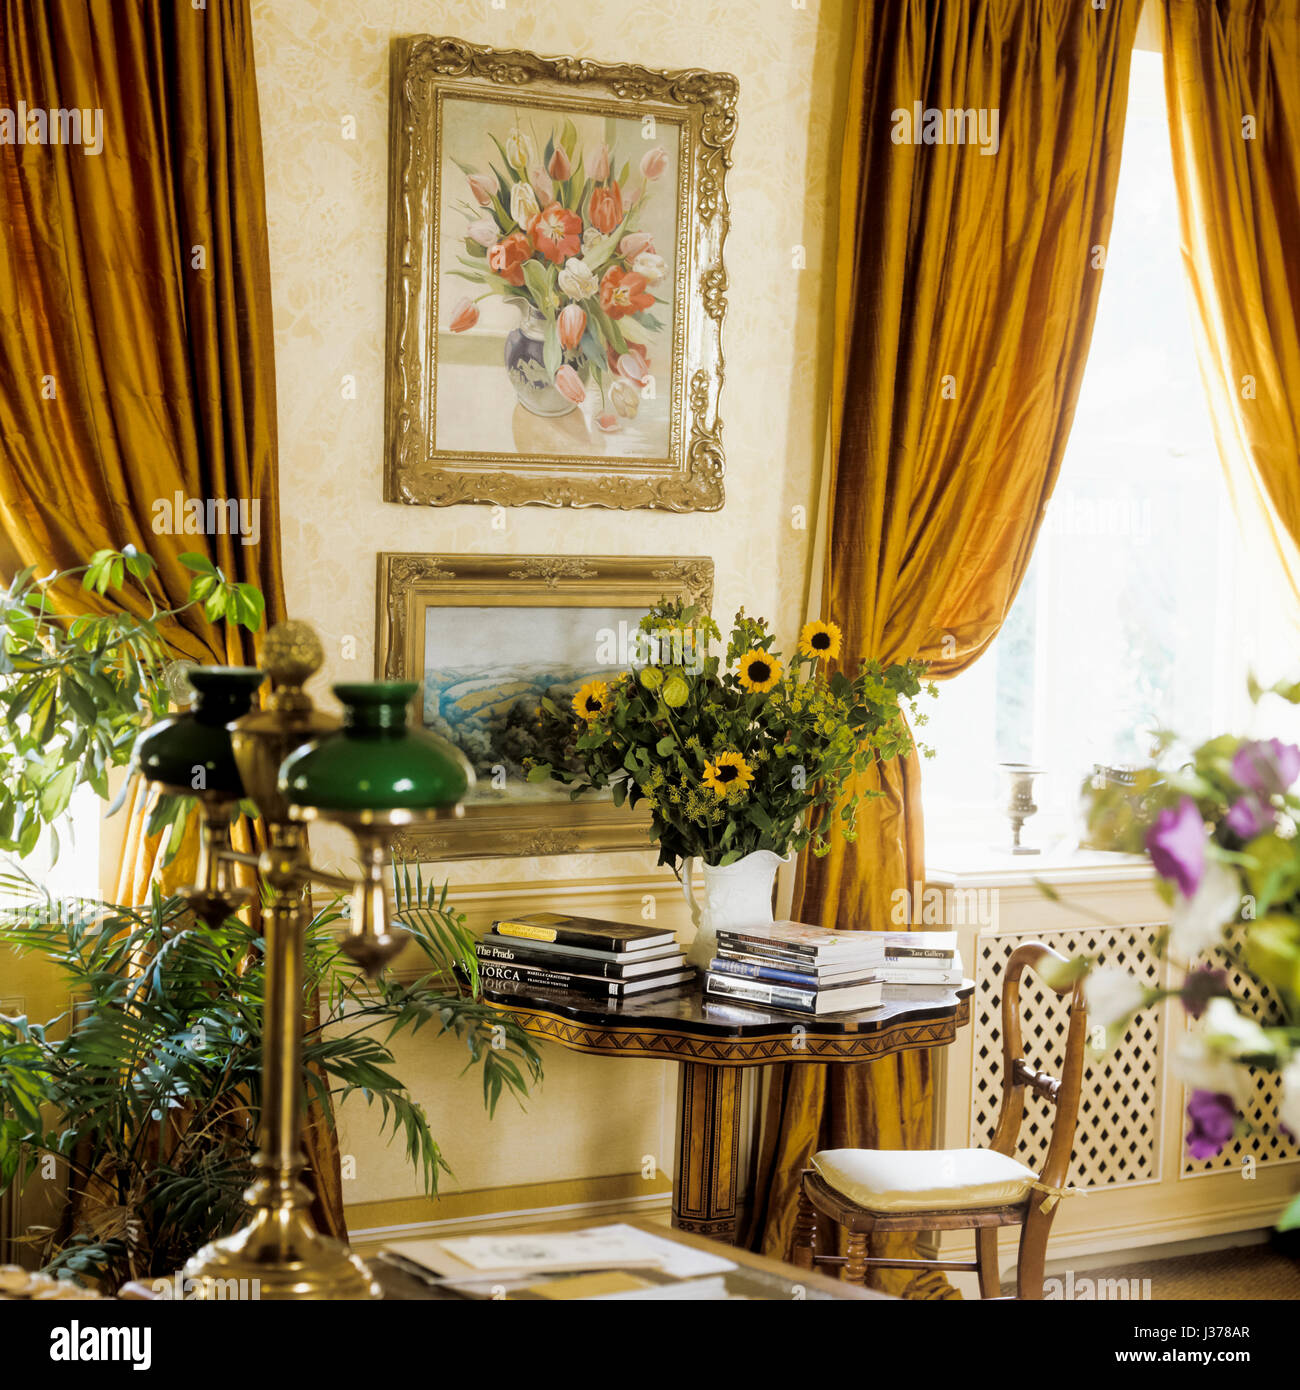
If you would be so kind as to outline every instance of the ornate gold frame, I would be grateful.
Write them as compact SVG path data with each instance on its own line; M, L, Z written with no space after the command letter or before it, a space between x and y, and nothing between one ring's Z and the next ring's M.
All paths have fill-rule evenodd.
M424 669L425 610L432 606L649 607L664 595L707 606L712 602L713 561L705 557L641 557L508 555L502 556L382 553L378 557L376 676L385 680L422 680ZM466 804L464 818L400 830L391 842L394 855L407 859L460 859L547 855L650 848L648 815L613 806L612 802L582 799L577 802Z
M395 40L392 60L385 445L385 500L443 506L457 503L716 510L722 506L724 461L718 403L723 374L721 331L727 284L722 252L730 221L725 182L736 125L737 80L730 74L696 70L662 71L485 47L456 39L418 36ZM559 455L467 454L436 450L433 419L437 362L438 211L440 207L441 136L438 115L444 93L568 110L603 111L624 117L650 115L681 127L669 450L667 458L587 459Z

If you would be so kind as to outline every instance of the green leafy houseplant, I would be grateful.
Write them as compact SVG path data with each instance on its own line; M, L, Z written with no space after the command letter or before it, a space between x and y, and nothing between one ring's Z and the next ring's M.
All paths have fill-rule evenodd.
M157 606L149 582L155 567L152 557L129 548L97 551L88 564L38 577L32 565L18 572L0 597L0 759L6 770L0 785L0 849L27 856L45 831L57 856L57 826L76 788L86 783L107 800L109 771L129 763L137 736L150 722L165 715L176 686L166 678L177 663L164 637L167 622L198 608L210 622L226 621L255 631L261 626L265 600L255 585L232 582L203 555L185 554L179 558L192 576L186 602L175 609ZM125 611L100 615L70 615L58 605L60 593L79 581L82 589L103 596L130 583L144 596L150 611L141 618ZM151 807L148 832L169 829L168 850L176 852L193 802L188 798L159 797Z
M8 944L41 954L64 971L77 1005L72 1013L42 1024L0 1016L0 1189L25 1182L52 1157L55 1173L79 1190L63 1229L35 1230L51 1270L95 1279L111 1290L125 1280L167 1276L208 1240L230 1233L243 1218L242 1194L251 1179L260 1086L264 975L258 932L235 916L213 931L197 924L180 899L155 895L146 907L54 903L25 879L9 879L0 887L27 900L0 918ZM428 1193L436 1194L440 1172L449 1171L423 1110L393 1073L392 1039L429 1027L462 1040L469 1066L481 1069L483 1101L490 1114L507 1091L521 1099L541 1074L540 1058L526 1032L478 999L473 937L441 891L397 874L398 915L422 956L425 973L412 982L368 982L335 942L336 903L316 913L306 931L306 984L321 999L321 1015L304 1032L304 1086L309 1097L329 1093L336 1106L357 1093L380 1112L383 1131L400 1138Z
M789 662L784 664L766 621L737 614L723 658L708 652L722 634L710 616L696 607L665 599L640 620L646 664L609 682L591 682L579 691L568 711L545 699L541 716L568 737L570 753L564 762L535 762L529 780L555 779L572 787L571 796L609 789L616 804L649 808L660 861L678 869L684 860L699 856L707 866L726 866L759 849L783 856L811 844L814 854L825 854L835 829L851 841L862 793L841 797L849 778L909 751L913 745L909 725L926 722L914 701L923 688L924 666L914 661L886 666L862 659L855 674L826 671L825 661L839 657L841 633L832 623L808 623Z
M52 902L24 877L0 884L16 904L0 915L0 945L39 952L68 973L76 1013L40 1024L0 1017L0 1187L20 1182L52 1158L57 1179L81 1188L62 1228L42 1237L56 1268L101 1274L106 1284L171 1270L199 1246L236 1225L249 1175L259 1094L264 981L261 942L254 927L233 916L214 932L198 926L179 900L155 897L147 907ZM0 849L26 857L45 831L51 839L75 789L87 784L106 800L110 770L128 765L139 734L187 692L165 635L168 622L189 610L256 631L263 621L264 598L254 586L232 582L203 555L180 557L193 576L185 604L161 609L151 597L152 558L130 549L97 551L88 564L38 578L24 568L0 595L0 757L7 770L0 789ZM306 981L325 1012L305 1039L306 1093L341 1100L357 1090L381 1109L383 1123L405 1146L431 1193L445 1165L422 1112L391 1072L390 1038L428 1025L462 1038L480 1071L489 1112L507 1090L521 1097L540 1076L540 1061L526 1034L480 1001L472 938L440 892L404 875L396 882L399 913L430 967L414 984L366 984L333 942L334 905L318 914L307 933ZM103 596L132 584L144 594L146 614L68 615L69 584ZM168 830L169 853L178 849L194 805L191 798L161 796L151 805L147 831Z

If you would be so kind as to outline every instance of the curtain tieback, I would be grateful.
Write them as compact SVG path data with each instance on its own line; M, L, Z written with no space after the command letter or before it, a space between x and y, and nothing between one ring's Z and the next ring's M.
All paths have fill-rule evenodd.
M1040 1204L1039 1209L1043 1214L1050 1213L1063 1197L1078 1195L1086 1195L1087 1190L1068 1185L1060 1186L1052 1186L1035 1180L1029 1184L1031 1190L1047 1194L1044 1201Z

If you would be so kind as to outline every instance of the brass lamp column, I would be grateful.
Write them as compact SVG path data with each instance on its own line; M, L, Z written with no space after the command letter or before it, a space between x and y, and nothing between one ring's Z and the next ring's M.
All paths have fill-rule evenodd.
M215 717L241 702L246 711L263 672L202 667L190 674L199 696L193 711L147 730L136 749L136 765L154 782L171 791L191 793L200 752L208 755L201 804L204 819L197 885L184 892L199 918L215 924L248 901L248 892L232 886L231 865L255 865L264 884L265 996L262 1054L263 1084L255 1181L246 1194L253 1213L245 1227L197 1252L183 1272L203 1297L237 1292L262 1298L361 1299L379 1297L379 1288L364 1265L344 1244L322 1236L311 1223L299 1138L304 1102L302 1078L304 892L311 882L353 893L352 919L342 948L374 976L401 947L405 935L389 926L383 882L388 828L458 814L474 774L456 749L427 732L406 727L405 712L415 685L351 685L334 687L349 712L344 724L316 710L302 687L324 660L319 640L307 624L287 621L270 630L261 655L273 688L263 710L239 714L222 728L231 757L223 762ZM307 821L333 818L353 830L362 852L363 874L356 880L312 868L307 843ZM268 846L259 857L235 852L229 842L231 805L246 797L258 806Z

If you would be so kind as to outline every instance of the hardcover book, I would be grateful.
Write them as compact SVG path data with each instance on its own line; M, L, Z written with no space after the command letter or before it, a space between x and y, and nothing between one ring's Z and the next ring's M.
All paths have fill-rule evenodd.
M917 985L940 986L961 984L963 977L963 965L959 954L949 962L922 962L908 961L902 962L888 961L875 971L881 980L889 984L904 986Z
M693 967L673 969L661 974L635 979L613 979L516 963L481 962L480 972L485 988L508 993L521 993L533 988L559 989L600 998L619 998L665 988L690 981L695 974Z
M885 961L901 964L914 963L921 968L931 963L941 967L950 965L957 955L957 932L922 931L918 932L883 932Z
M502 936L490 930L481 940L481 944L490 944L506 950L524 949L553 958L573 961L588 960L604 963L641 963L681 954L683 949L674 936L664 944L637 950L612 951L593 947L582 947L553 942L540 941L530 937Z
M881 1005L882 985L877 981L851 986L828 989L809 990L763 981L729 976L710 971L706 978L706 990L709 995L745 1001L784 1011L814 1016L845 1012L867 1011Z
M819 984L856 980L874 974L880 967L880 963L869 959L853 959L819 962L795 953L779 953L766 947L745 951L720 942L715 960L728 962L732 974L757 974L766 970L783 970L795 973ZM736 969L737 965L750 968L744 970Z
M876 978L875 967L853 966L849 970L830 973L806 970L760 960L740 959L720 954L711 960L708 968L718 974L791 985L811 990L825 989L870 982Z
M479 942L475 949L481 962L522 964L537 968L616 980L636 978L682 968L685 960L684 953L678 949L663 955L657 951L636 953L629 960L619 961L599 957L598 953L586 952L579 956L572 954L571 949L539 944L537 949L527 940L495 939L489 937Z
M847 959L877 961L883 960L883 934L868 932L834 932L827 929L789 921L749 925L741 929L720 929L717 938L730 947L753 951L754 947L772 948L822 962Z
M673 943L676 939L673 932L659 928L625 924L578 916L543 912L494 922L493 931L498 936L620 952L638 952Z

